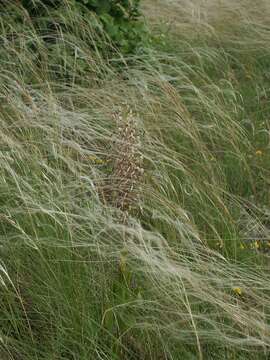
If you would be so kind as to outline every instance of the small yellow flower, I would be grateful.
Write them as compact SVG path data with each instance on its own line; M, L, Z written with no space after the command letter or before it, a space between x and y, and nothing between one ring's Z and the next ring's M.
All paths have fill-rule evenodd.
M107 161L98 158L94 156L89 156L87 157L92 163L97 164L103 164Z
M262 156L263 154L264 153L260 150L257 150L255 153L256 156Z
M231 290L233 290L233 292L239 296L243 295L242 294L242 289L239 287L235 287Z
M254 248L258 249L260 246L260 245L259 241L255 241L254 244Z

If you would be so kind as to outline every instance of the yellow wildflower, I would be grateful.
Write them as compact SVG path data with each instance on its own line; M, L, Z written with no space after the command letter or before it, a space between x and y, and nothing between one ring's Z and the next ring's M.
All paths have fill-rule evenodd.
M256 156L262 156L263 152L260 150L258 150L255 152Z
M260 246L260 244L258 240L257 239L254 243L254 248L258 249Z
M94 156L89 156L87 157L88 159L89 160L95 164L102 164L106 162L107 161L98 158Z
M242 294L242 289L239 287L234 287L233 290L233 292L239 296L243 295Z

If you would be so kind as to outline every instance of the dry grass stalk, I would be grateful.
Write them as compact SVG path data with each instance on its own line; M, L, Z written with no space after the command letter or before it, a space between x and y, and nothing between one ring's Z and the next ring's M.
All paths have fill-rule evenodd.
M114 117L117 124L117 132L112 145L112 150L110 156L110 162L112 165L112 170L107 180L107 184L103 189L103 199L109 204L119 209L124 212L129 211L138 199L138 190L144 171L142 165L142 157L140 153L140 136L138 132L136 118L130 109L127 114L128 115L115 114Z

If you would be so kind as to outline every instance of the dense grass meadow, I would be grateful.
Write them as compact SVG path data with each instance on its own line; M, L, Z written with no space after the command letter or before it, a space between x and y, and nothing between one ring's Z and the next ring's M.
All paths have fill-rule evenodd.
M270 1L264 0L143 0L142 6L149 39L132 54L125 54L115 48L106 34L95 30L92 17L83 17L67 4L59 11L47 11L36 24L17 2L0 2L0 360L12 360L253 360L270 359L270 56Z

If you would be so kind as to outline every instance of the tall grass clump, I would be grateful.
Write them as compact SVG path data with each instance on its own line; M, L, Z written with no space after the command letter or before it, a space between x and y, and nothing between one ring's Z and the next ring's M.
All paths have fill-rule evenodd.
M270 61L268 16L270 8L267 2L231 1L147 1L142 6L151 31L151 45L142 56L126 56L118 49L103 56L96 41L110 41L102 31L97 34L92 22L71 6L55 12L53 18L60 18L63 26L50 33L45 22L36 27L23 8L16 3L0 5L0 262L0 359L116 359L138 360L219 359L268 359L270 343L269 200L269 81L268 66Z

